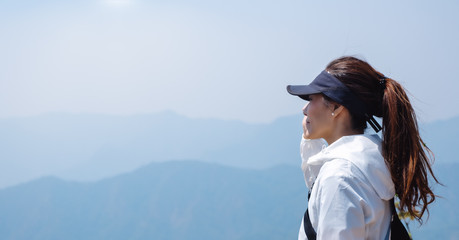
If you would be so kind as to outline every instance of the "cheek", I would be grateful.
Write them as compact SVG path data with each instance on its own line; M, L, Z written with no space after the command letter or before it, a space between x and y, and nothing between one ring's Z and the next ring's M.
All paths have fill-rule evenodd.
M315 104L311 106L308 109L308 117L313 118L319 118L321 114L321 109Z
M311 123L312 124L313 124L315 128L321 128L328 125L331 119L331 114L325 107L317 106L315 108L311 108L310 114L307 116L310 117Z
M317 118L320 119L321 122L328 122L330 120L330 116L328 116L332 114L328 114L328 113L325 109L321 111L319 111L321 112L317 114Z

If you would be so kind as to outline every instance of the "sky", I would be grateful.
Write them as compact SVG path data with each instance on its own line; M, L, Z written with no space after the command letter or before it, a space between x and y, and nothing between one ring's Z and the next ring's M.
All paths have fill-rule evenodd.
M64 1L0 0L0 118L21 117L60 112L77 114L94 113L118 115L146 114L170 110L192 118L211 118L241 120L247 122L269 122L283 116L300 113L304 102L298 98L288 95L284 87L289 84L308 84L331 60L344 55L353 55L364 59L386 75L400 82L409 92L420 121L427 122L459 116L458 77L454 72L459 68L459 1L371 1L243 0L226 1L204 0L158 0L154 1L132 0L96 0Z

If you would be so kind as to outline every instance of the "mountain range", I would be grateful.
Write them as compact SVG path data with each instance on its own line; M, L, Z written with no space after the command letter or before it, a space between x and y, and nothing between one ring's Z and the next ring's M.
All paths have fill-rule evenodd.
M0 239L295 239L306 204L306 190L299 164L299 144L301 116L288 116L266 124L256 124L210 119L190 119L171 112L165 112L160 114L136 116L118 116L51 114L28 118L0 119L0 180ZM420 125L422 137L435 154L434 170L442 185L432 185L439 196L430 209L430 216L420 228L415 222L410 222L409 226L415 239L459 239L459 209L456 205L459 200L459 188L456 182L459 162L453 151L459 118Z
M149 164L132 172L90 183L65 181L54 177L44 177L31 182L0 190L0 239L172 239L295 239L306 205L306 188L304 184L301 170L296 167L284 165L261 170L236 168L222 165L188 160L186 161L170 161ZM430 207L430 216L421 228L415 221L408 223L415 239L459 239L458 202L459 188L455 182L459 163L450 163L437 166L435 170L446 187L436 186L436 193L442 196Z
M265 170L249 170L193 161L169 161L161 163L153 163L130 173L92 183L80 183L65 181L52 177L45 177L32 182L9 188L0 191L0 239L6 239L290 239L296 237L305 202L306 191L302 179L301 170L292 167L282 166Z
M192 119L168 111L160 113L147 115L123 116L97 115L47 114L33 117L7 118L0 119L0 189L45 176L56 176L67 180L86 181L93 181L131 171L151 162L160 161L190 159L250 169L263 169L282 164L296 166L300 163L299 150L299 141L301 137L301 115L287 116L270 123L258 124L212 119ZM453 119L420 125L422 136L429 147L433 150L438 162L459 162L454 150L456 138L459 134L459 117Z
M50 114L32 117L0 119L0 188L31 180L39 177L52 175L69 180L87 181L100 179L136 169L141 166L155 161L192 159L238 167L262 169L280 164L296 165L299 160L298 148L301 135L301 116L293 116L282 118L269 124L250 124L238 121L227 121L212 119L190 119L171 112L163 112L158 114L131 116Z

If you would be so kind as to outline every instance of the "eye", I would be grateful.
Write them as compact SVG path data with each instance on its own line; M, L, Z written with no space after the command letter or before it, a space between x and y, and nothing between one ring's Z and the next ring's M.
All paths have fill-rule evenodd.
M312 101L316 99L318 97L315 95L309 95L309 100Z

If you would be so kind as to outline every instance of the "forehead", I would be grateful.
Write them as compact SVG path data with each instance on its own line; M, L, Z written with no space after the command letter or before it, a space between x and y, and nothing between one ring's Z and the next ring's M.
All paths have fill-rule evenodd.
M320 93L316 93L318 94L311 94L306 96L306 99L310 101L312 99L324 98L322 97L324 96Z

